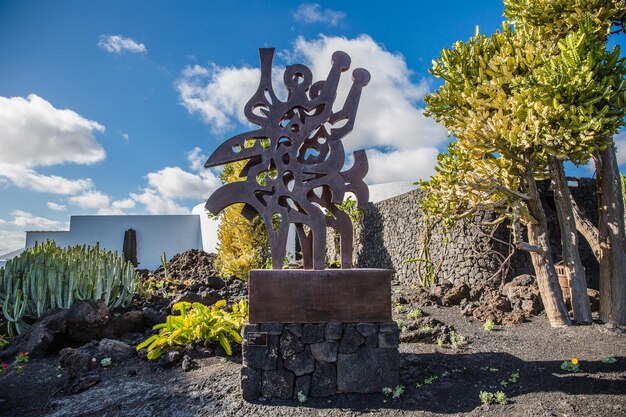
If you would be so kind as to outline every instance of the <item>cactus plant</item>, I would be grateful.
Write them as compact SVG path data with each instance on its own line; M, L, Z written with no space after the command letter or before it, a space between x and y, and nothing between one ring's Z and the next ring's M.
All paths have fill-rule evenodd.
M125 306L131 302L134 292L136 273L133 265L115 252L100 249L98 243L93 247L85 245L62 248L51 241L45 243L26 250L19 256L8 261L4 268L0 268L0 303L4 317L8 322L8 334L22 333L28 326L27 321L36 319L52 308L70 308L75 301L87 299L102 300L111 308Z

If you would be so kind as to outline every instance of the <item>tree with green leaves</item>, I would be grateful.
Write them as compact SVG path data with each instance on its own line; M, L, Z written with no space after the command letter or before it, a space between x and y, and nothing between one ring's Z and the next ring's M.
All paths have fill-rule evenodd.
M570 321L563 302L548 242L547 222L534 181L550 174L557 198L562 235L573 287L576 287L575 318L583 322L590 321L586 284L577 253L576 231L572 221L571 200L562 165L563 159L584 164L591 156L608 150L606 138L612 136L624 122L624 66L618 51L606 52L606 37L597 36L607 28L602 22L622 19L624 4L611 1L593 1L595 7L601 2L611 7L609 12L595 10L582 1L509 0L505 14L512 20L503 25L502 30L489 37L478 33L467 42L457 42L433 63L432 73L445 81L444 85L426 99L428 113L445 126L457 140L438 161L437 174L421 185L431 192L423 203L426 213L453 220L463 219L477 209L488 208L501 213L499 221L509 218L515 228L520 223L527 226L528 242L522 242L515 232L517 246L530 252L547 314L553 326L568 325ZM575 22L561 38L563 21ZM581 3L582 7L574 10L581 15L572 17L571 3ZM553 25L545 24L541 17L549 16Z
M613 137L624 123L626 104L625 61L619 58L619 46L612 51L607 50L608 36L623 32L623 19L626 13L626 3L622 0L505 0L505 14L516 26L543 44L552 52L536 73L538 111L542 114L550 163L550 174L554 184L556 175L563 177L562 161L567 159L577 164L584 164L593 158L596 168L598 189L599 227L595 232L573 211L567 187L562 187L562 196L557 195L557 207L561 221L562 235L569 237L570 242L564 241L564 257L575 248L576 231L562 227L574 218L578 227L597 253L600 266L600 316L603 321L626 325L626 238L624 227L623 199Z
M236 276L242 279L247 279L249 270L263 268L269 259L269 245L265 227L261 219L257 216L251 223L241 213L244 204L236 204L226 208L219 214L221 218L218 228L218 250L216 262L218 269L223 276ZM219 178L225 183L244 180L239 175L247 162L247 160L226 164Z

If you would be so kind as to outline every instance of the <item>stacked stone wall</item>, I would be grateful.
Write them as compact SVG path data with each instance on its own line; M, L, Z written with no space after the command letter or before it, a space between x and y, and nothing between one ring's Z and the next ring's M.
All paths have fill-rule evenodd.
M340 393L356 393L381 392L383 387L397 387L399 375L399 331L395 322L382 323L273 324L248 324L243 327L243 366L241 372L242 397L249 401L259 397L289 399L302 397L322 397ZM260 346L251 344L248 335L253 332L267 336L267 345Z
M426 220L419 203L424 191L416 190L374 204L370 203L365 211L363 222L355 226L354 253L354 266L360 268L387 268L395 271L394 279L407 284L420 282L421 278L418 271L419 263L405 261L419 257L424 247L427 227ZM430 225L431 229L428 245L430 256L436 270L438 280L452 282L462 281L472 286L486 281L493 277L510 250L508 245L497 242L485 234L486 228L476 226L495 220L496 214L482 211L469 223L456 226L453 230L444 232L443 227ZM579 185L570 189L573 196L585 216L597 225L597 210L595 192L595 180L587 178L569 178ZM547 181L539 181L538 185L548 220L551 246L555 263L561 260L561 246L559 228L552 195ZM598 288L598 264L589 246L583 237L579 236L581 256L590 287ZM508 280L521 274L534 273L529 254L519 251L512 257ZM329 228L328 257L330 261L339 261L339 238L336 232ZM500 224L494 236L505 242L510 241L508 224Z

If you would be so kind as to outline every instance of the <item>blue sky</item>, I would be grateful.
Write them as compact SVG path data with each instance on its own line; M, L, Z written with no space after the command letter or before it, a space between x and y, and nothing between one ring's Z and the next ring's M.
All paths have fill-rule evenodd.
M0 254L23 246L24 230L66 229L71 214L137 214L184 213L205 200L218 185L217 172L200 167L207 155L223 140L247 128L241 108L255 90L258 79L258 47L276 47L275 67L298 61L311 66L316 77L325 76L333 50L343 49L353 57L353 68L363 66L372 72L372 82L364 91L355 131L343 141L349 149L367 148L372 170L366 180L371 183L416 179L430 175L437 151L446 147L446 131L421 115L423 96L438 86L427 70L443 48L471 36L477 24L483 33L492 33L502 24L502 2L498 1L396 2L286 2L280 1L214 2L117 1L97 2L73 1L0 1L0 128Z

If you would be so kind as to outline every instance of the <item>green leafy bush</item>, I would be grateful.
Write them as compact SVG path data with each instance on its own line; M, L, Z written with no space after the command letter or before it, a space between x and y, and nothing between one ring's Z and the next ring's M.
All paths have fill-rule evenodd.
M115 252L101 250L98 245L91 247L87 245L62 248L51 241L27 249L19 256L8 261L5 267L0 269L0 302L4 316L8 322L8 334L22 333L29 325L23 319L35 320L52 308L69 308L77 300L103 300L110 309L128 305L132 300L136 278L136 273L133 265Z
M248 317L248 306L245 300L233 305L230 313L222 308L227 305L225 300L221 300L210 307L197 303L179 302L172 307L176 311L180 311L181 315L172 315L168 316L165 323L155 325L153 329L161 331L157 334L152 336L137 346L137 350L147 347L148 351L147 357L151 360L159 358L164 351L178 347L203 341L220 343L228 355L232 355L231 341L241 343L242 339L239 333L243 323Z

